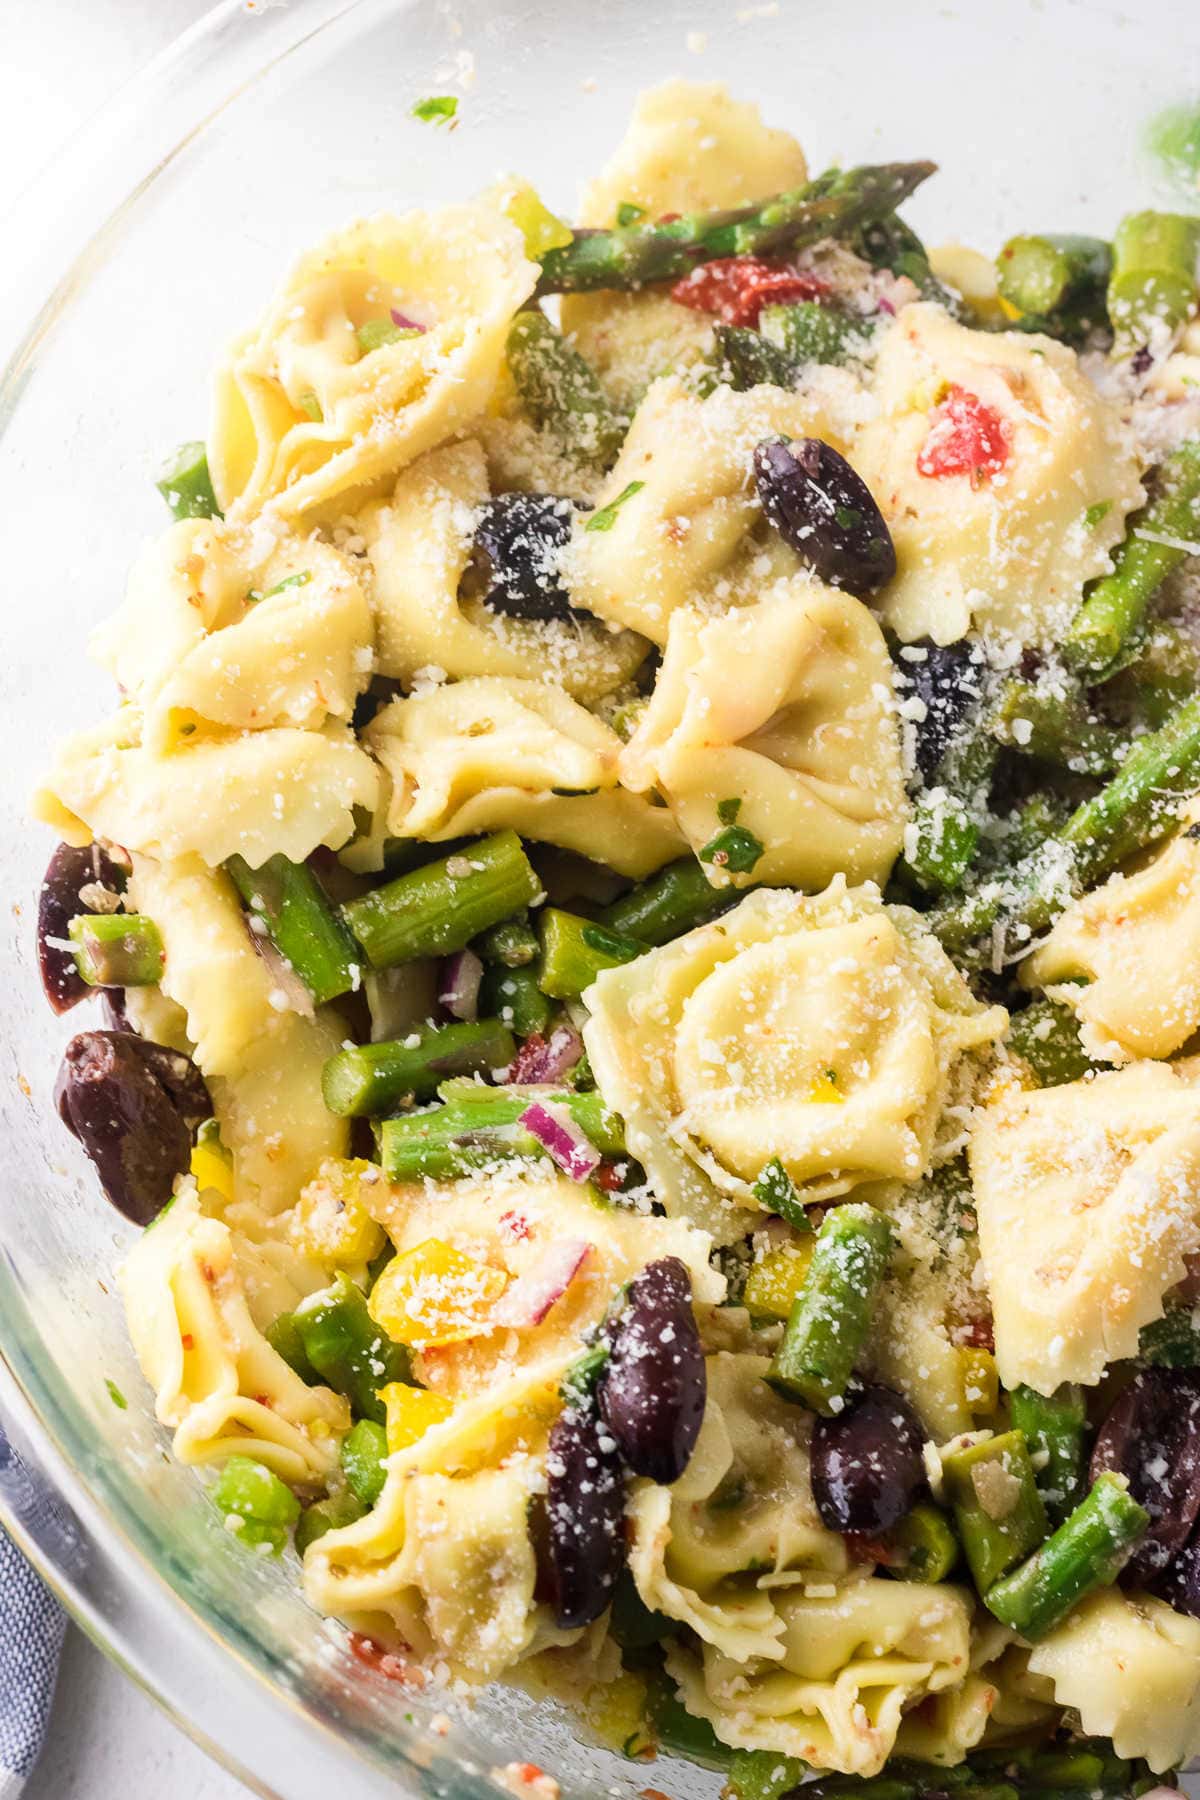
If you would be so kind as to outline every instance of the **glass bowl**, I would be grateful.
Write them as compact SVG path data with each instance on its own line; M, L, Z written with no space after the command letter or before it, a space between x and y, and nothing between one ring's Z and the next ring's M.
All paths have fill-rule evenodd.
M128 1240L51 1109L52 1076L70 1026L44 1008L31 955L37 888L51 842L25 819L26 797L57 735L107 709L106 683L84 660L87 631L115 603L138 542L166 522L149 476L164 447L205 430L207 372L225 338L255 315L296 249L356 214L459 197L508 168L526 172L561 210L618 138L637 89L672 74L725 81L803 139L812 163L934 156L945 169L911 205L912 222L933 242L959 238L989 251L1016 229L1105 230L1122 211L1163 197L1141 147L1148 122L1180 93L1180 53L1197 35L1193 0L1148 0L1127 15L1099 0L1013 0L998 9L918 0L882 9L876 0L608 1L594 9L553 0L226 0L125 91L20 204L5 241L10 277L0 301L0 343L12 356L0 386L0 534L7 571L0 683L11 984L1 1030L6 1177L0 1187L0 1417L26 1464L0 1466L0 1512L86 1629L191 1731L264 1795L322 1800L349 1778L356 1793L484 1794L508 1762L536 1760L572 1795L715 1792L719 1777L663 1760L652 1770L578 1743L554 1708L506 1689L469 1706L397 1686L354 1659L341 1635L306 1607L289 1568L256 1563L234 1545L192 1475L172 1464L129 1349L111 1273ZM442 131L409 118L416 98L449 90L462 95L459 128Z

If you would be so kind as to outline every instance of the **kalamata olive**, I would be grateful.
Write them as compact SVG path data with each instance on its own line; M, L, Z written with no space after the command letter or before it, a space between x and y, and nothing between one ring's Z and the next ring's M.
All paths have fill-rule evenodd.
M135 1224L148 1225L171 1197L174 1178L188 1170L194 1127L212 1110L202 1078L185 1056L132 1034L96 1031L78 1034L67 1047L56 1084L55 1100L60 1116L80 1142L95 1167L107 1197L115 1207Z
M957 727L971 710L980 703L985 670L978 646L965 639L944 646L925 638L899 648L898 669L908 691L925 705L924 717L915 723L916 763L922 778L931 779Z
M927 1435L913 1407L900 1395L884 1386L868 1386L848 1395L842 1411L831 1418L818 1417L814 1424L811 1451L811 1479L814 1498L822 1521L832 1531L876 1534L888 1530L909 1512L926 1476L922 1450Z
M563 1630L583 1627L601 1615L610 1603L624 1559L624 1476L617 1446L591 1405L584 1408L566 1407L552 1429L548 1446L545 1527L549 1581L556 1624Z
M895 549L886 523L865 482L841 454L823 440L774 438L759 443L753 457L757 492L767 518L798 557L824 581L861 597L872 594L896 574Z
M73 952L66 948L70 923L78 915L100 911L93 899L104 897L97 892L89 899L83 896L92 888L119 895L124 886L124 873L97 842L79 849L61 842L55 849L45 873L39 897L37 935L39 967L46 998L57 1013L64 1013L94 991L81 978Z
M1162 1571L1188 1540L1200 1514L1200 1371L1150 1367L1139 1373L1114 1404L1098 1433L1091 1460L1091 1479L1108 1469L1126 1475L1132 1494L1150 1513L1151 1524L1122 1572L1122 1582L1141 1587Z
M630 1471L664 1485L675 1481L685 1470L700 1431L706 1400L706 1366L691 1302L691 1284L686 1266L675 1256L649 1263L631 1283L618 1316L607 1327L612 1349L596 1393L601 1413Z
M474 545L487 561L484 571L485 604L493 610L515 618L542 620L572 620L578 617L560 580L560 555L570 538L573 510L572 501L548 495L516 492L498 496L483 507L476 527Z
M1152 1585L1152 1591L1178 1611L1200 1619L1200 1544L1193 1540L1180 1550Z

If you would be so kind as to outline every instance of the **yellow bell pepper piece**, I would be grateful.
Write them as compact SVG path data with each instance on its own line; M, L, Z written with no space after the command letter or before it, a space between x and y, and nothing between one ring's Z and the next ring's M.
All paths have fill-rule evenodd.
M387 1238L383 1229L368 1213L363 1192L384 1179L378 1166L363 1159L330 1158L321 1163L316 1176L301 1192L289 1232L297 1248L323 1262L336 1267L370 1262L383 1248Z
M964 1400L968 1410L975 1416L984 1417L995 1413L999 1403L999 1382L998 1367L994 1355L984 1347L965 1346L958 1349L960 1378Z
M845 1104L845 1095L838 1087L835 1072L831 1070L823 1073L814 1080L808 1093L808 1102L816 1104Z
M488 1313L508 1284L507 1272L476 1261L443 1241L431 1238L391 1260L374 1285L368 1303L371 1317L395 1342L418 1348L434 1348L476 1337L486 1331Z
M574 234L571 228L547 208L534 188L526 181L518 180L503 190L502 209L505 215L523 233L527 257L536 262L548 250L564 246L572 241Z
M232 1158L221 1142L215 1119L201 1125L190 1158L190 1172L195 1179L198 1191L212 1190L217 1192L224 1202L233 1200L233 1171Z
M377 1391L386 1408L386 1432L388 1453L392 1454L417 1442L433 1426L450 1416L454 1406L446 1398L429 1390L399 1382L394 1382Z
M745 1306L752 1314L786 1320L806 1278L812 1261L815 1234L770 1252L754 1264L746 1281L743 1298Z

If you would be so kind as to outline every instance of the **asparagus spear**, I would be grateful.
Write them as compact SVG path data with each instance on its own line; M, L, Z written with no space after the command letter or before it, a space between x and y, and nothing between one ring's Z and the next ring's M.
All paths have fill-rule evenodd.
M1008 681L998 696L991 714L991 728L999 741L1026 754L1059 763L1075 773L1101 776L1110 774L1118 764L1125 739L1121 733L1097 720L1092 709L1069 676L1047 686L1019 679Z
M378 1042L342 1050L326 1060L322 1073L322 1090L326 1108L340 1116L378 1117L386 1114L408 1096L431 1098L448 1075L481 1073L487 1074L510 1063L516 1051L511 1031L497 1019L484 1019L428 1028L407 1039Z
M292 1314L309 1362L323 1382L347 1397L356 1416L384 1425L387 1412L376 1391L391 1382L411 1380L411 1364L407 1350L387 1337L370 1316L364 1296L344 1272L329 1286L305 1297Z
M1022 328L1047 331L1052 336L1066 338L1082 335L1086 327L1106 320L1106 289L1112 266L1112 248L1101 239L1069 234L1041 234L1013 236L1003 247L995 262L1001 296L1019 313Z
M360 980L362 958L351 935L328 899L312 869L276 853L255 871L240 855L231 856L224 865L250 912L252 922L258 922L307 988L316 1004L322 1004L354 989Z
M538 979L543 992L558 999L573 998L582 993L602 971L625 964L643 953L647 947L643 942L561 909L548 907L539 916L539 930L542 952Z
M1036 1641L1055 1628L1084 1594L1113 1582L1149 1522L1149 1513L1130 1495L1126 1478L1107 1470L1099 1476L1086 1497L1060 1526L1021 1566L985 1591L985 1604L996 1617L1029 1641Z
M543 1157L546 1153L541 1143L518 1123L532 1099L551 1100L564 1107L592 1144L605 1155L621 1155L625 1147L620 1120L607 1111L599 1092L553 1091L512 1086L488 1089L469 1082L461 1087L445 1084L446 1104L384 1121L381 1133L381 1161L389 1180L451 1179L504 1157Z
M713 360L720 381L740 392L761 385L772 385L787 389L793 387L798 371L798 365L785 350L755 329L719 323L714 326L715 354Z
M1123 654L1138 633L1154 595L1166 576L1190 554L1188 547L1200 544L1200 439L1190 439L1178 447L1160 467L1154 498L1131 522L1128 534L1114 555L1114 569L1091 587L1069 628L1063 646L1063 655L1071 670L1093 682L1104 681L1119 668Z
M309 1361L301 1332L293 1312L286 1312L279 1315L267 1326L264 1335L269 1344L303 1381L310 1385L320 1384L321 1378Z
M164 963L164 950L160 934L153 921L144 915L119 913L89 914L75 916L68 928L68 935L75 948L76 967L83 981L92 987L119 987L155 985L161 980Z
M938 1507L923 1503L914 1507L888 1535L888 1547L901 1552L902 1562L888 1565L889 1574L898 1579L932 1584L947 1580L960 1556L960 1546L948 1519Z
M212 1500L237 1526L237 1534L243 1543L253 1546L266 1546L273 1555L279 1555L286 1543L288 1530L300 1517L300 1503L280 1478L262 1464L245 1456L234 1455L228 1458L212 1491Z
M1022 1433L1033 1456L1039 1460L1035 1478L1052 1525L1059 1525L1083 1496L1085 1460L1086 1406L1082 1388L1065 1383L1049 1398L1021 1384L1010 1393L1011 1424Z
M482 934L474 947L485 963L512 968L525 967L535 962L539 953L538 938L524 914L504 921Z
M351 1491L365 1509L373 1506L382 1492L386 1479L386 1471L383 1465L388 1453L387 1437L384 1425L373 1419L363 1418L356 1422L343 1440L340 1455L341 1468Z
M649 282L679 279L702 261L748 254L762 255L793 250L831 236L845 236L857 226L891 213L936 169L932 162L913 162L828 171L804 187L757 204L726 211L685 215L668 222L637 222L608 230L578 230L569 244L548 250L541 259L542 271L537 294L614 288L631 289Z
M1124 217L1114 234L1112 270L1107 289L1107 303L1118 353L1128 353L1152 342L1159 335L1173 335L1189 317L1196 299L1196 268L1200 239L1200 217L1149 211Z
M939 280L932 270L925 247L918 235L892 212L869 221L851 240L851 247L875 268L889 269L893 274L905 276L915 284L923 298L937 302L955 317L960 317L963 310L957 296Z
M1010 1048L1027 1063L1041 1086L1057 1086L1077 1080L1095 1067L1082 1047L1078 1020L1070 1008L1050 999L1039 999L1011 1017L1006 1040Z
M842 365L861 352L870 330L868 322L850 313L812 301L766 307L760 315L759 328L762 336L782 351L797 365L809 362Z
M729 894L712 886L698 861L690 855L672 863L619 898L600 914L598 921L612 931L650 946L659 946L705 922L729 905Z
M925 893L937 894L950 893L960 888L978 849L983 816L1000 749L987 728L987 714L981 711L955 734L914 807L914 828L906 851L905 868Z
M363 1516L365 1510L362 1504L350 1490L346 1489L315 1502L303 1509L294 1529L294 1544L297 1554L303 1557L310 1545L330 1531L340 1529L353 1523Z
M540 883L515 833L510 830L476 841L463 850L411 871L341 908L341 916L373 965L380 968L430 955L445 955L464 947L471 939L519 911L540 895Z
M1193 1310L1189 1305L1169 1309L1163 1317L1145 1326L1140 1333L1138 1353L1140 1361L1156 1366L1183 1368L1200 1368L1200 1335Z
M202 441L192 441L179 446L163 464L155 484L175 519L180 520L197 517L221 516L212 484L205 446Z
M533 308L517 313L509 330L506 353L509 367L526 411L537 426L548 430L599 468L607 468L617 456L627 426L609 403L597 377L583 356L562 336L542 311Z
M1071 900L1172 827L1180 804L1200 783L1200 695L1179 706L1164 728L1137 741L1116 776L1096 796L1077 807L1060 833L1017 863L1006 876L984 882L957 902L936 907L927 917L948 950L964 953L971 944L1000 925L1031 935L1049 925Z
M550 1001L541 990L536 969L530 966L510 967L497 964L486 967L480 991L480 1008L486 1014L497 1017L520 1038L547 1031L554 1016L554 1009Z
M891 1257L892 1233L887 1217L867 1204L853 1203L834 1207L827 1215L817 1236L809 1272L793 1306L767 1378L784 1398L796 1401L828 1416L837 1413L868 1330L875 1298Z
M1046 1537L1049 1527L1023 1433L1015 1430L956 1448L942 1458L946 1493L952 1504L957 1530L974 1582L981 1595L987 1596L994 1583Z

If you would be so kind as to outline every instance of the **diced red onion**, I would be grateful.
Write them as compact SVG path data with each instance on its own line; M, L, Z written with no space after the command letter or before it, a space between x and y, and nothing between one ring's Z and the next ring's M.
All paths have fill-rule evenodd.
M416 321L407 317L395 308L390 308L390 314L392 322L398 329L415 331L424 335L428 328Z
M585 1239L569 1238L555 1242L534 1265L510 1284L490 1314L490 1323L503 1326L522 1327L539 1324L571 1284L592 1248Z
M880 295L877 302L879 311L891 317L896 317L896 309L892 302L884 296Z
M438 996L439 1003L457 1019L465 1021L477 1019L478 1003L484 965L478 955L469 949L464 949L445 959L441 967Z
M579 1061L584 1051L583 1040L573 1026L564 1022L555 1027L548 1039L535 1032L525 1039L509 1067L507 1081L511 1084L535 1084L561 1081Z
M533 1101L522 1114L519 1121L542 1146L556 1164L576 1182L586 1181L601 1163L601 1154L577 1125L566 1110L552 1102Z

